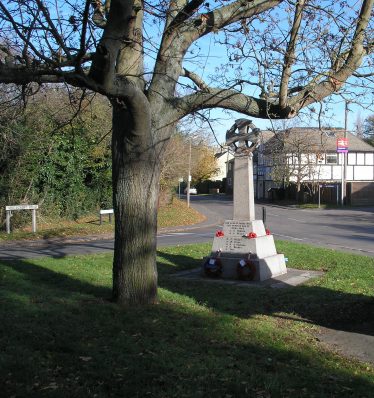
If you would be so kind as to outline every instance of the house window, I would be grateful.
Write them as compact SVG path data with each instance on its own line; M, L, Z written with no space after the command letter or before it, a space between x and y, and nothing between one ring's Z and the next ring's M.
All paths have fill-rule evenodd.
M337 154L327 154L326 157L326 164L337 164Z
M365 163L367 165L373 165L374 163L374 154L372 153L366 153L365 156L365 160L366 158Z
M356 153L348 153L348 162L347 160L348 165L354 165L358 164L356 162Z
M357 153L357 163L355 164L360 165L364 165L365 163L365 154L363 153Z

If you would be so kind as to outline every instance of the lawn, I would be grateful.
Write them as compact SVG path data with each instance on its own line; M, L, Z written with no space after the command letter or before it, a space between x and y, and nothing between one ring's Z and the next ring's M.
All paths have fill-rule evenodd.
M283 289L234 287L215 283L187 281L173 276L177 271L197 267L211 248L208 244L181 246L159 249L159 304L151 306L122 309L109 301L111 281L111 255L82 256L0 263L1 340L0 373L3 397L232 397L374 397L374 372L371 365L344 358L326 347L317 339L319 326L337 326L341 329L353 329L374 312L374 259L279 241L276 246L289 258L288 265L295 268L325 270L325 275L302 286Z

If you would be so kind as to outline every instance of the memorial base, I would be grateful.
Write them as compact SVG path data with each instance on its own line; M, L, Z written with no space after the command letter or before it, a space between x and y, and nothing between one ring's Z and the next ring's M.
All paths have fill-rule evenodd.
M219 257L222 267L222 272L221 277L227 279L238 279L238 266L242 261L250 262L254 270L251 280L258 281L262 281L287 273L284 254L277 254L273 236L269 234L267 234L262 220L245 221L235 220L226 220L222 231L215 236L212 249L211 257Z

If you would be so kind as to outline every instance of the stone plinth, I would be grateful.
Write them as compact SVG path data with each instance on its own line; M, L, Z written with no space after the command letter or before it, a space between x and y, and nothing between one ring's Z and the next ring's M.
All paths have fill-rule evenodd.
M253 280L257 281L261 281L284 274L287 272L283 253L279 255L276 251L273 235L267 235L262 220L245 221L235 220L227 220L224 224L221 236L215 236L213 243L211 256L215 257L218 252L222 265L222 277L229 279L237 279L237 269L238 263L242 260L249 260L255 265L256 269ZM253 238L247 237L251 232L257 235Z

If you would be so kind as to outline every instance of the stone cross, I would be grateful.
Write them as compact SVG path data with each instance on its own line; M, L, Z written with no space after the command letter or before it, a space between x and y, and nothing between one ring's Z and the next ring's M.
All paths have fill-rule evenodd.
M226 144L235 152L234 163L234 213L233 220L251 221L255 220L254 195L253 172L253 157L252 153L258 145L258 138L260 130L253 124L251 120L245 119L237 119L232 127L226 132Z

